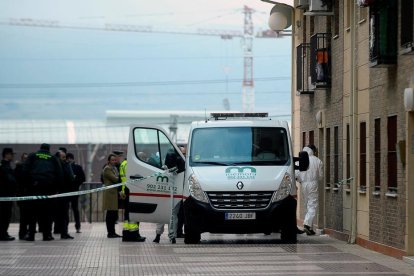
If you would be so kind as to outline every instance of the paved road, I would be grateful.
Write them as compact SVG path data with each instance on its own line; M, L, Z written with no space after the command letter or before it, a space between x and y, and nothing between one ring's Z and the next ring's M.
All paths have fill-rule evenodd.
M324 236L300 236L298 244L292 245L280 243L278 234L267 236L261 234L249 235L223 235L203 234L201 245L185 245L182 239L178 239L176 244L170 244L165 234L159 244L153 243L155 228L154 224L141 224L141 233L149 239L143 243L125 243L118 239L106 239L105 223L84 224L81 234L74 234L75 240L60 240L59 236L55 235L56 240L48 242L41 241L41 235L37 233L36 242L17 241L0 242L0 275L121 275L414 275L414 266L399 260ZM16 236L18 229L18 224L12 224L9 233ZM75 229L71 223L70 229Z

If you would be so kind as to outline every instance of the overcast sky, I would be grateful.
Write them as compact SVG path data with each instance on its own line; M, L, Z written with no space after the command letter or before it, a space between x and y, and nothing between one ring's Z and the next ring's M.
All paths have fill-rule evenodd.
M194 36L153 33L112 32L88 30L87 27L101 27L107 24L127 24L153 27L157 30L189 32L200 29L213 29L243 31L243 5L256 9L253 18L255 30L265 30L272 5L258 0L243 1L239 0L145 0L1 0L0 22L5 22L9 19L57 20L60 25L78 26L82 29L69 29L24 27L0 24L0 118L49 118L51 114L65 118L104 118L105 110L116 109L164 109L218 110L223 108L223 99L229 99L232 110L241 110L241 86L243 75L243 48L241 39L224 40L217 37ZM254 39L254 70L256 101L256 111L267 111L274 114L290 114L291 39L286 38ZM29 84L28 88L1 87L4 84L18 85ZM209 80L223 80L212 85ZM63 84L58 87L49 87L49 84ZM191 85L184 84L188 81L197 82ZM86 104L89 108L80 108L81 104ZM31 84L42 84L39 89Z
M269 14L272 5L258 0L35 0L2 0L0 12L0 16L5 18L12 17L27 17L45 19L52 19L66 21L82 21L86 23L90 23L102 21L119 23L124 22L149 23L149 24L163 26L181 26L185 27L192 26L201 25L206 22L212 26L217 26L236 27L240 26L240 19L241 13L236 10L241 10L245 4L262 14L265 23L268 17L263 14ZM293 0L281 0L280 3L288 3L293 2ZM233 11L235 16L229 16Z

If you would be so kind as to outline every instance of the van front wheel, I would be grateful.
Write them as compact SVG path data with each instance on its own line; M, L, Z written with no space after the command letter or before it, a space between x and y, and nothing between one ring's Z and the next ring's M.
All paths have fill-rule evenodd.
M185 233L184 243L187 244L195 244L199 243L201 238L201 234L198 230L191 226L192 225L188 223L184 225L185 231L184 229Z

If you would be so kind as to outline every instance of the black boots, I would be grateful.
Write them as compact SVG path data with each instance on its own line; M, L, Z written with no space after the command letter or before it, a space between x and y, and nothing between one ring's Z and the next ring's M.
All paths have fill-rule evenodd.
M304 230L307 235L313 235L317 234L309 227L311 226L305 225L304 226Z
M157 234L154 240L153 241L153 242L158 243L160 242L160 236L161 235Z

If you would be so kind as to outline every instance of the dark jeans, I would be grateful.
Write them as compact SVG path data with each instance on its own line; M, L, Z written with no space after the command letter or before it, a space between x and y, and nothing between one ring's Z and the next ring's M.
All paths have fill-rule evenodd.
M64 197L57 199L57 201L58 215L55 222L58 226L58 228L63 235L68 234L69 214L69 200L67 197Z
M48 199L43 199L41 200L34 200L29 202L28 210L29 230L29 235L35 235L36 231L36 222L40 223L39 224L39 228L43 231L43 237L51 236L52 228L53 209L54 205L52 200Z
M79 196L72 196L74 197L69 197L70 205L73 212L75 222L75 226L76 230L79 230L81 227L79 211Z
M106 213L106 225L108 234L111 235L116 233L115 230L115 226L116 222L118 219L118 210L107 210Z
M180 205L181 203L180 208L178 214L177 231L177 235L183 235L184 218L184 214L183 205L181 202Z
M19 238L24 238L25 236L28 232L29 222L29 218L28 214L30 205L28 202L24 201L19 201L18 204L20 214L19 227Z
M8 230L11 218L12 206L13 202L9 201L11 202L0 202L0 237L7 237L8 235Z

